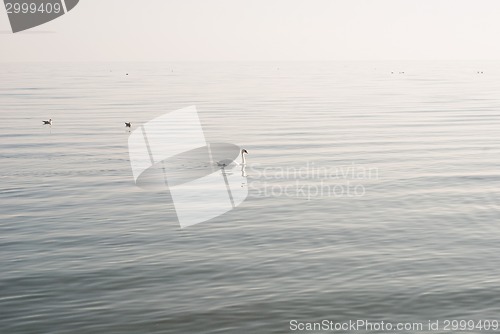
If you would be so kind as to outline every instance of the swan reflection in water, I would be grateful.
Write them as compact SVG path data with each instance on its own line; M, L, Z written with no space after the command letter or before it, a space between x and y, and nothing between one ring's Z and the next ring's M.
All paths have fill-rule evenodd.
M241 176L243 177L247 177L246 171L245 168L246 170L246 165L242 165L241 168Z

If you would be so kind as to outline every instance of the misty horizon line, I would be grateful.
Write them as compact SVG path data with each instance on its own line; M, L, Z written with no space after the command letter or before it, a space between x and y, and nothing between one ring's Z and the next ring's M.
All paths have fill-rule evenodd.
M57 59L51 60L16 60L0 61L1 64L16 63L219 63L223 62L244 63L311 63L322 62L320 63L337 62L477 62L481 61L486 62L500 62L500 59L446 59L441 59L340 59L318 60L258 60L260 59L252 60L243 60L230 59L226 60L222 59L206 60L190 60L192 59L184 60L61 60Z

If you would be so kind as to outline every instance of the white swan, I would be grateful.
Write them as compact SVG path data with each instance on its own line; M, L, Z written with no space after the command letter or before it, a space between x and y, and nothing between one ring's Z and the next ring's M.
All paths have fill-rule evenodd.
M248 151L246 149L242 149L241 152L242 159L242 163L240 164L245 165L246 163L245 154L248 154Z
M218 161L217 164L220 167L225 167L230 165L233 163L234 163L238 165L238 163L230 159L223 159L225 160ZM249 154L247 150L246 149L242 149L241 151L241 155L242 159L241 165L245 165L246 163L245 154Z

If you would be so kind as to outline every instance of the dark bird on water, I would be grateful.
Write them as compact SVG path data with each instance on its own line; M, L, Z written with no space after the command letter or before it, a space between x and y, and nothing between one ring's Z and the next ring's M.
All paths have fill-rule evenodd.
M52 119L47 120L49 121L42 121L44 125L52 125Z
M127 128L131 128L131 122L125 122L125 124Z

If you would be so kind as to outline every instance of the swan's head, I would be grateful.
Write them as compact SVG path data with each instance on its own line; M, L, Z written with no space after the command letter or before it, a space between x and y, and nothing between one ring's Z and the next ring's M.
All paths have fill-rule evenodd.
M247 150L246 149L242 149L241 153L244 154L249 154Z

